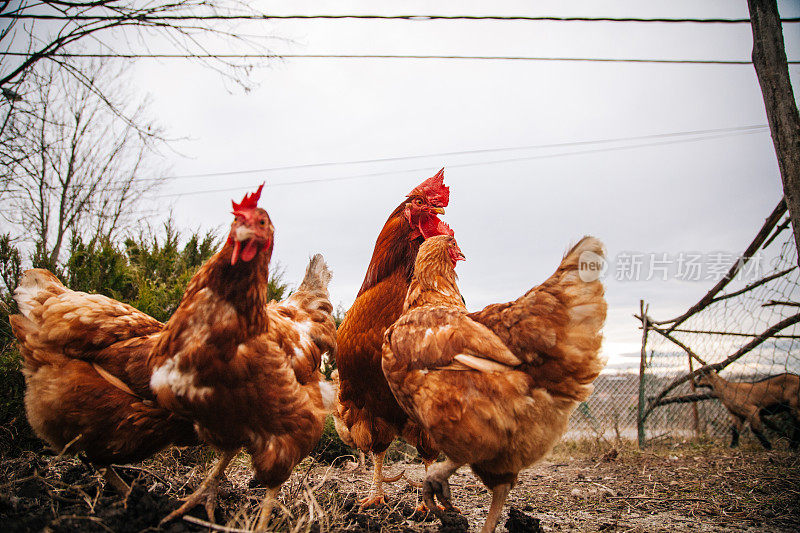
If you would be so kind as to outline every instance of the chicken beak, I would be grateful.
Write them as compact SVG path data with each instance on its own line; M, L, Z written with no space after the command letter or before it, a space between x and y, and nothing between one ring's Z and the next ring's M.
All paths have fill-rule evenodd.
M432 206L431 211L436 214L443 215L445 214L445 210L443 208L439 207L433 207Z

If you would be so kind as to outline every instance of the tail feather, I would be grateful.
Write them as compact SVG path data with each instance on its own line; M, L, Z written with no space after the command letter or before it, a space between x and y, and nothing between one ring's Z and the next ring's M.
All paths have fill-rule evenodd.
M319 387L325 411L329 413L334 411L336 407L336 398L338 394L338 387L336 383L329 381L321 380L319 382Z
M543 363L533 373L539 382L549 389L581 401L585 400L592 391L591 384L605 366L606 361L599 356L602 343L602 331L607 311L603 285L600 279L605 262L605 252L602 242L595 238L586 236L566 253L556 272L544 283L529 293L533 299L555 298L558 318L554 320L542 319L541 324L554 330L557 341L552 348L542 351Z
M469 316L493 330L515 355L530 365L529 372L538 384L551 392L580 401L584 400L591 392L591 384L606 364L599 354L602 342L602 328L605 321L607 309L601 277L605 254L602 242L593 237L584 237L566 253L555 273L543 283L533 288L516 301L503 304L495 304Z
M593 237L587 236L577 243L565 256L556 272L549 281L553 280L563 289L571 326L581 332L598 335L603 326L606 316L607 306L604 296L604 288L600 280L605 264L605 251L602 242Z
M24 273L14 294L21 313L10 317L11 324L27 368L35 369L43 364L60 360L65 357L91 360L103 350L119 342L156 333L161 330L161 323L128 305L101 295L70 291L49 271L41 269L31 269Z
M313 256L310 260L303 280L298 290L327 290L328 285L332 277L332 274L322 255L318 253Z
M13 296L22 315L27 318L31 318L31 314L34 309L43 303L50 296L62 293L67 290L54 274L44 269L30 269L23 274Z

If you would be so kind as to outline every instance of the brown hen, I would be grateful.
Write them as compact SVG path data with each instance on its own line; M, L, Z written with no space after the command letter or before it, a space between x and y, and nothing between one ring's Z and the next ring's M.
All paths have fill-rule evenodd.
M449 203L449 188L443 184L444 174L443 168L433 177L426 180L414 189L393 211L379 234L365 278L354 303L347 313L337 332L338 353L336 358L340 382L337 413L342 425L342 433L347 433L359 450L372 453L375 469L369 495L360 502L364 507L384 503L382 467L385 451L394 438L401 434L417 448L426 464L431 462L439 455L426 434L415 425L397 403L381 370L381 347L385 330L399 317L413 272L417 250L424 239L437 235L452 234L452 230L437 217Z
M456 284L455 261L464 256L451 236L429 238L420 248L402 317L386 333L383 348L383 366L390 388L406 412L429 433L436 445L448 456L446 461L432 466L424 482L423 497L429 508L441 514L434 504L434 496L452 510L448 477L461 466L468 463L494 496L482 532L494 532L505 500L520 471L543 457L566 430L569 416L578 403L590 396L591 384L605 365L599 355L607 306L596 270L581 266L597 266L603 262L603 248L599 240L587 236L567 253L554 275L513 302L491 305L476 313L468 314Z
M262 529L268 521L274 498L295 467L313 448L321 436L326 409L333 405L335 394L333 387L320 379L319 368L323 354L335 352L335 327L327 288L331 275L321 255L313 256L298 290L282 302L269 302L268 268L273 246L273 226L266 211L257 207L260 189L233 207L235 216L227 242L193 277L177 310L165 325L149 361L153 370L150 385L162 406L194 419L201 438L223 453L221 458L196 492L191 495L183 506L167 517L165 521L180 515L204 499L208 505L214 500L219 476L241 447L251 454L255 483L266 487L268 492L261 509L257 529Z
M64 286L55 275L45 269L31 269L24 273L14 294L21 313L9 317L23 360L23 371L26 383L25 403L28 420L35 432L58 452L84 452L90 461L104 468L106 479L119 491L125 493L129 489L108 465L140 461L171 444L186 445L198 443L191 419L177 415L159 405L149 387L150 375L147 360L164 324L128 305L101 295L73 291Z

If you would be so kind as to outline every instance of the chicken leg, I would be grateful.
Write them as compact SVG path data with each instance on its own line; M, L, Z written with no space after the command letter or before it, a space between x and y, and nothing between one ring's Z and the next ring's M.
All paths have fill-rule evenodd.
M430 511L423 500L414 510L414 514L420 513L424 515ZM421 482L412 481L411 479L406 478L409 485L414 488L419 489L423 488L424 484L424 480ZM428 473L430 466L436 461L432 460L423 459L423 462L425 470L425 477L427 478ZM446 508L439 506L440 511ZM460 512L457 508L453 508L457 511L455 512Z
M280 486L267 489L267 493L262 503L258 513L258 518L255 530L254 531L258 533L265 531L268 525L277 496L280 490Z
M366 461L364 452L358 449L357 454L358 454L355 460L347 462L344 467L344 470L352 470L358 473L364 473L366 468Z
M457 463L448 458L443 462L435 464L429 469L423 485L423 501L427 508L431 510L441 519L445 510L454 512L458 512L456 508L452 505L448 478L464 463ZM443 509L436 505L434 496L441 502L445 509Z
M160 521L160 526L183 515L198 504L203 500L209 520L214 522L214 512L216 505L216 500L219 487L219 480L228 465L240 450L232 450L224 451L222 456L217 462L203 481L198 489L183 500L184 504Z
M383 488L383 482L394 482L398 480L404 475L404 471L402 471L394 477L387 478L383 476L383 464L385 455L385 451L377 454L372 453L374 466L373 479L369 494L363 499L358 502L362 509L386 504L385 494Z
M512 487L512 483L504 483L496 486L492 488L492 499L487 518L481 531L481 533L493 533L495 530L500 517L501 512L508 495Z
M113 467L109 465L102 469L102 474L107 483L117 491L126 500L132 488L124 481L121 478Z

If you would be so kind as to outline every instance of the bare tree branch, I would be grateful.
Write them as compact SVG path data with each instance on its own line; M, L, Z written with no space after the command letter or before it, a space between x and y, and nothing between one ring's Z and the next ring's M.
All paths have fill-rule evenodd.
M14 127L0 137L0 156L5 176L4 187L10 194L1 201L13 204L14 209L2 209L2 216L16 228L18 236L27 236L37 243L36 260L47 266L57 267L61 262L67 235L74 234L92 239L110 238L131 220L144 193L154 189L148 184L139 182L137 177L154 170L155 188L160 185L159 168L154 168L159 146L165 143L160 127L148 119L146 101L138 102L127 94L122 70L107 63L95 62L79 77L53 63L41 65L28 80L32 88L25 103L32 111L14 117ZM16 130L34 133L26 136L15 136Z

